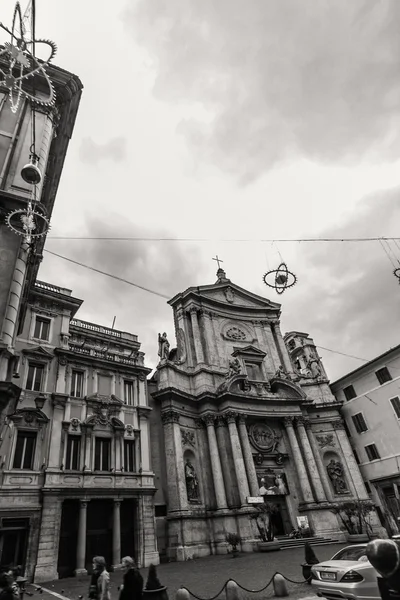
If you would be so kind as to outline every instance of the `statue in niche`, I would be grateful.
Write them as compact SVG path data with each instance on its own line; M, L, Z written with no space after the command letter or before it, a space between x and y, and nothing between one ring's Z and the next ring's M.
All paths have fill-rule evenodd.
M199 489L197 476L194 468L192 464L187 458L185 468L185 477L186 483L187 495L189 502L195 502L199 501Z
M348 492L348 490L344 475L344 470L342 464L338 461L331 459L326 468L329 477L332 483L334 490L335 494L343 494Z
M241 365L238 359L236 357L234 360L230 360L229 363L229 369L227 375L226 373L226 378L228 379L233 376L241 373Z
M287 379L288 377L287 373L285 372L283 367L282 366L280 364L274 376L274 378Z
M322 371L318 358L315 356L311 356L310 359L307 364L307 367L309 370L312 378L320 378L322 375Z
M167 334L165 332L161 335L159 332L158 337L158 345L159 343L158 355L160 358L160 360L168 360L169 354L170 344L167 338Z

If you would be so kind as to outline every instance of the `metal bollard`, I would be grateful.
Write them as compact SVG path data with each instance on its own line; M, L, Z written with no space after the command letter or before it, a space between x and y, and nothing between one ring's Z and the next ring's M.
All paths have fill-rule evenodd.
M237 584L234 580L229 580L226 586L226 600L240 600L240 592L239 588Z
M289 595L287 587L287 583L284 577L280 574L276 574L273 579L274 595L277 597L284 597Z
M176 600L190 600L190 595L188 591L184 588L181 588L177 591L176 596Z

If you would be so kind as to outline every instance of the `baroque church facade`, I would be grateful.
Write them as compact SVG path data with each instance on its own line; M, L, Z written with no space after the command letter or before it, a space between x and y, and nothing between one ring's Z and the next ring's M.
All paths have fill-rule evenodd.
M281 306L243 289L229 280L219 267L216 284L190 288L168 301L173 310L177 348L170 350L167 334L159 335L159 363L155 374L149 383L151 414L151 453L157 491L154 498L159 552L174 561L227 552L226 533L232 532L240 534L242 551L254 551L257 536L251 516L254 512L253 499L263 497L275 505L274 526L276 535L286 535L299 526L299 517L306 517L312 535L329 536L343 541L345 535L334 509L341 502L356 499L368 501L369 497L349 442L339 410L342 404L331 393L327 376L313 341L306 333L292 332L282 336L280 328ZM382 533L376 514L372 513L372 527Z

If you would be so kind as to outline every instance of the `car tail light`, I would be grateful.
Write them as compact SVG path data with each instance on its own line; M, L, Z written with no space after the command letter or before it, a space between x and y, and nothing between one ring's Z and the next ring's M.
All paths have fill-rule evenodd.
M341 581L352 582L359 582L363 581L363 577L357 572L352 570L346 573L341 580Z

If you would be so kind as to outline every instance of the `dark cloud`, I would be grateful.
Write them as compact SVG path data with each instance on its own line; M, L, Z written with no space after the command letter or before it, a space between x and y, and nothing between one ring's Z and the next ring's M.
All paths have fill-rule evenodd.
M95 165L104 160L111 160L116 163L124 161L127 156L127 140L122 137L114 138L109 140L103 144L99 144L95 142L89 137L82 140L80 148L80 157L82 161L88 164Z
M154 92L157 97L175 104L201 104L212 116L209 124L191 118L182 122L179 128L203 159L233 174L242 182L257 178L274 164L300 156L319 161L351 164L367 159L391 160L398 157L400 146L400 80L398 75L400 68L400 1L358 0L335 2L331 0L218 0L139 0L135 7L125 10L124 23L128 32L151 53L155 60L156 77Z
M157 333L164 330L168 333L172 348L175 344L174 335L173 314L167 300L92 271L74 265L45 253L45 259L38 278L72 289L73 295L84 300L77 317L111 327L114 315L116 318L115 327L138 335L145 353L148 366L155 366L157 362ZM97 240L91 241L53 241L49 239L46 246L49 250L159 292L171 298L177 293L198 282L202 275L201 263L197 249L187 244L183 246L176 243L160 242L117 242ZM88 232L85 234L95 237L115 235L116 230L120 236L155 237L172 237L170 233L160 230L146 231L137 227L119 215L109 214L103 216L102 220L91 219L87 224Z
M319 345L363 358L370 359L398 344L400 339L400 288L393 274L394 267L379 242L358 242L356 243L302 245L296 259L299 272L299 283L296 295L291 297L289 290L283 299L283 323L286 330L307 330ZM397 224L400 218L399 188L369 197L360 202L353 214L339 227L327 229L321 233L321 237L353 237L355 229L360 237L376 235L377 231L383 236L398 236ZM361 361L357 361L321 350L329 375L334 379L361 365ZM390 242L390 255L394 263L400 266L400 243Z

